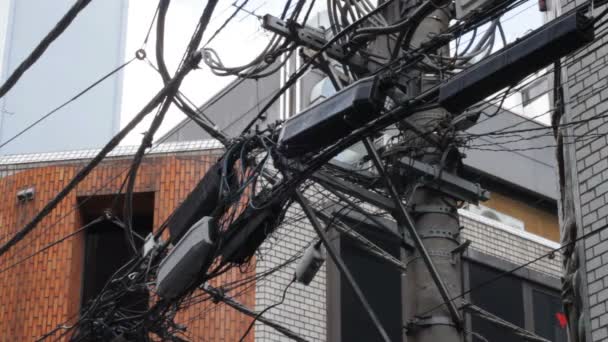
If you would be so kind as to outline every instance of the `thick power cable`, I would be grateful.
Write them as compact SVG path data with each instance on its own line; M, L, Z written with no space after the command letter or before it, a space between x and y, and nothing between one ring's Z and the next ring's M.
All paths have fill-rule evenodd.
M181 84L182 78L172 85L171 90L167 95L158 113L153 120L149 128L145 134L139 147L134 157L127 186L126 193L125 208L126 226L125 233L128 241L132 248L134 253L138 253L133 238L133 226L132 222L133 210L132 204L133 200L133 194L138 170L143 158L146 149L152 147L152 143L154 135L164 120L165 115L177 93ZM166 84L168 85L176 79L178 74L184 70L191 70L197 65L188 65L188 62L180 67L173 79L167 78L168 72L165 65L163 56L164 24L169 3L169 0L161 0L159 8L157 27L161 28L157 32L157 52L158 64ZM209 0L202 14L197 27L187 47L185 54L185 61L193 60L195 55L197 54L196 50L209 23L218 1L216 0Z
M14 86L25 72L43 55L46 50L69 26L78 15L92 0L78 0L47 35L43 39L21 64L17 67L0 88L0 99Z
M118 133L102 148L94 158L73 177L70 181L52 200L47 203L39 213L35 215L33 219L20 230L7 242L0 247L0 256L7 252L13 246L20 241L35 228L40 221L47 215L90 173L122 140L135 127L155 108L162 102L167 95L173 91L176 85L180 84L182 79L197 65L201 57L200 53L195 55L197 57L190 60L188 66L179 71L173 79L150 100L138 114Z
M68 239L84 231L88 228L104 220L106 217L100 217L95 219L78 229L43 247L39 250L23 258L4 268L0 270L0 274L1 274L17 266L39 254L45 251L54 246L59 244Z
M243 132L249 131L253 126L265 113L289 88L295 84L297 80L301 77L317 58L321 55L336 42L341 38L363 23L369 18L382 10L392 3L395 0L387 0L376 8L348 26L334 36L312 55L309 60L304 63L294 74L292 74L283 87L280 88L279 92L272 97L269 101L259 112L257 116L250 121L244 129Z

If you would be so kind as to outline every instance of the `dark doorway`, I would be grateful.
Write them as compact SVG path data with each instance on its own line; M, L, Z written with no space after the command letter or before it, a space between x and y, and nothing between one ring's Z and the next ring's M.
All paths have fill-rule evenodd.
M84 263L81 301L81 305L85 306L92 300L96 298L112 275L133 257L132 250L125 238L124 230L116 224L110 221L105 220L90 227L85 234ZM136 193L133 201L134 207L133 226L135 233L144 238L152 232L153 223L154 193ZM96 196L87 200L81 207L81 213L84 224L92 221L104 214L105 209L113 208L112 213L118 217L122 217L123 200L122 196L117 198L111 194L107 196ZM120 304L134 311L142 311L148 308L148 293L144 291L135 291L129 293ZM137 248L141 248L143 244L142 240L136 237L135 242Z

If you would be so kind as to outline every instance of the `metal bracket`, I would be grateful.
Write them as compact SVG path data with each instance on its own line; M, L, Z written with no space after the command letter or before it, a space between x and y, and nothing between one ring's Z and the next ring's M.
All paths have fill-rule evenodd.
M406 327L405 327L407 335L412 335L424 328L430 327L432 326L439 325L456 326L451 318L446 316L429 316L431 317L417 318L409 321Z
M411 212L415 213L416 214L429 213L433 213L444 214L452 216L456 214L456 210L453 208L448 206L428 205L412 205L411 208Z
M485 201L490 198L490 194L477 183L473 183L458 176L440 169L438 166L432 165L406 157L402 157L399 162L399 166L404 168L413 173L419 176L431 178L435 181L426 185L442 192L457 199L476 204L481 200Z
M437 258L451 259L452 255L450 251L445 250L441 249L438 249L434 250L428 250L427 253L429 256ZM412 262L422 257L419 253L415 253L413 256L407 259L405 264L408 265Z
M422 239L433 238L440 238L449 239L455 241L457 244L458 242L456 238L452 232L446 230L438 229L431 229L424 233L419 233L419 235Z
M298 23L285 21L268 14L263 17L262 24L263 28L286 38L294 40L296 43L314 50L320 50L327 42L323 32L317 29L302 26ZM336 45L329 47L326 51L328 56L352 67L358 72L365 73L369 70L367 61L358 53L346 53L343 48Z
M461 255L467 250L470 245L472 241L470 240L466 240L466 241L455 248L451 251L452 257L452 263L453 265L456 264L456 257L457 255Z
M321 184L332 188L344 193L355 197L378 207L388 211L395 211L396 207L393 201L379 194L375 193L357 185L329 175L321 171L318 171L311 176L312 179Z

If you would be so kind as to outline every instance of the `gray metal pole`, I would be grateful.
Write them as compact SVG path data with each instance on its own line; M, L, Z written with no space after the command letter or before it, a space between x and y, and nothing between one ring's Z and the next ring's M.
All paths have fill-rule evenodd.
M455 201L439 191L421 185L416 190L408 207L426 208L423 210L415 210L411 213L416 231L428 253L418 250L408 255L403 256L409 269L404 279L403 313L405 329L403 340L409 342L459 342L464 340L462 327L454 323L454 306L444 305L433 311L427 311L445 302L446 290L451 297L462 292L462 269L459 254L450 253L459 245L459 223ZM456 153L445 159L446 150L431 144L425 139L415 138L418 133L413 132L405 139L408 145L418 147L425 153L417 159L432 164L442 164L446 170L453 171L460 158ZM409 44L413 49L448 28L449 20L447 10L438 9L421 21ZM439 82L439 75L433 75L426 72L413 71L407 75L413 79L408 85L409 91L407 95L412 98ZM434 109L414 114L408 119L424 130L429 130L440 120L445 119L448 113L441 109ZM395 9L391 8L383 13L389 22L395 20ZM377 53L388 55L386 44L376 44ZM416 5L417 0L401 0L404 6ZM434 270L429 270L429 261L424 257L430 257ZM417 179L407 179L411 187ZM441 281L437 282L437 274Z

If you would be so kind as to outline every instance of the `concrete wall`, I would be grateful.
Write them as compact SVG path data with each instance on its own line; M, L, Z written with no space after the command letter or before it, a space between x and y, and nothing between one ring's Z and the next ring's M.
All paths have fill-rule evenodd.
M0 142L5 141L45 114L69 99L101 77L123 63L127 17L128 1L110 0L106 1L94 1L81 12L71 25L47 50L34 66L26 72L15 87L0 100ZM55 151L83 148L100 147L118 130L122 87L122 77L118 74L107 80L86 95L55 114L0 150L0 154L10 154ZM67 0L42 1L32 0L13 0L3 7L7 10L5 46L0 81L4 81L75 2Z

